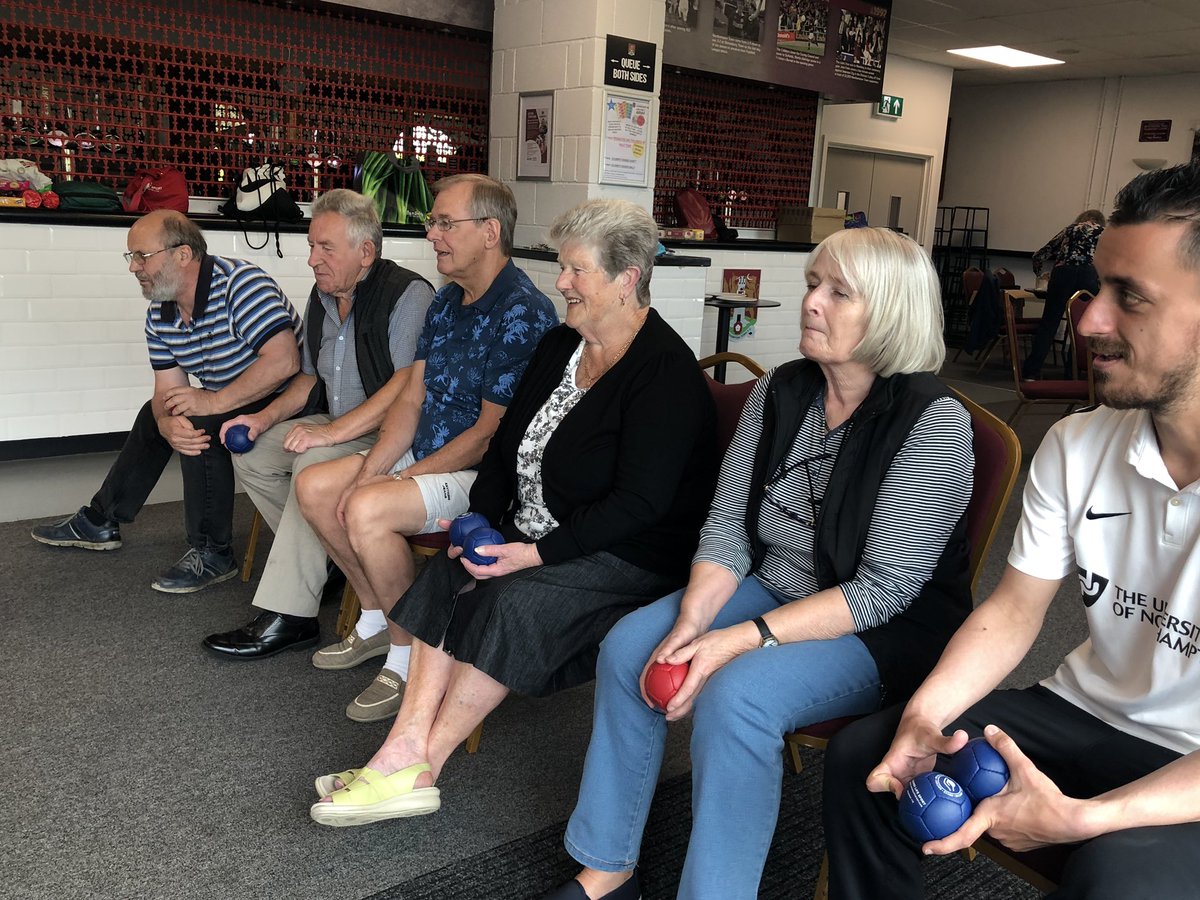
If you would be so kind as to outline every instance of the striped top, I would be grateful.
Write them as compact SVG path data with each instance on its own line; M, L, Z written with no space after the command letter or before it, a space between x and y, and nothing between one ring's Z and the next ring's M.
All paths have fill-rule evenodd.
M949 396L934 401L920 416L892 463L880 487L864 550L854 579L841 583L857 632L885 623L908 607L931 576L972 490L973 454L970 416L961 404ZM826 429L823 391L809 409L783 464L766 480L757 533L768 548L755 577L777 592L795 600L817 592L814 557L815 521L838 454L854 417L831 431ZM739 582L748 574L753 553L744 528L748 490L762 426L763 404L772 371L759 380L749 397L722 465L711 512L703 528L695 561L708 561L729 570Z
M299 343L302 330L302 320L274 280L262 269L246 261L207 255L202 260L191 323L185 325L174 301L152 301L148 310L145 329L152 369L160 370L180 367L206 390L217 391L231 384L254 362L263 345L278 332L291 328Z

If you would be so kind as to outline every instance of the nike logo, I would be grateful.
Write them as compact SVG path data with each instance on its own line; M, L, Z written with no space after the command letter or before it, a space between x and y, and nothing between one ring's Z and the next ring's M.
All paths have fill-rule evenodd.
M1102 512L1098 513L1093 511L1092 507L1089 506L1084 516L1089 520L1095 520L1130 515L1132 512Z

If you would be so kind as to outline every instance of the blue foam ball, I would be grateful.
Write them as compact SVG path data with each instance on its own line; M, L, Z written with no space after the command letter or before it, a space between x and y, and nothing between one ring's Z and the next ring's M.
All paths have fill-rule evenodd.
M498 530L488 527L474 529L467 537L463 545L463 556L476 565L490 565L496 562L497 557L480 555L475 548L485 545L497 545L507 543L504 537Z
M481 513L469 512L461 515L452 520L449 530L449 539L452 546L463 547L467 536L473 531L479 528L487 528L491 525Z
M970 741L958 752L941 765L940 769L960 784L975 804L999 792L1006 785L1009 775L1008 768L1001 755L983 738L977 738Z
M939 772L926 772L912 779L901 797L899 809L900 822L905 831L919 844L943 838L953 833L969 818L972 810L972 803L965 791L955 780Z
M226 430L224 441L225 445L230 452L241 454L249 451L254 446L254 442L249 436L249 427L244 424L236 424Z

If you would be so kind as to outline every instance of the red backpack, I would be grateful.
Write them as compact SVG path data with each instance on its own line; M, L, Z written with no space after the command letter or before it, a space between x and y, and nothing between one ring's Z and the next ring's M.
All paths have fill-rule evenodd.
M704 240L715 240L717 236L717 229L707 200L702 193L697 190L688 188L677 191L674 199L677 219L683 227L702 230L704 234Z
M162 208L171 209L187 214L189 206L188 186L183 175L179 170L168 167L140 169L131 179L125 189L121 200L124 211L139 214Z

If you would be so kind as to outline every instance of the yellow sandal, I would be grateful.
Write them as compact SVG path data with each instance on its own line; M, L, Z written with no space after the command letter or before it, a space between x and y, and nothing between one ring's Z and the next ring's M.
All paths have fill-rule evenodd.
M338 773L319 776L315 781L315 788L318 796L322 798L331 794L340 789L336 782L341 781L341 787L345 787L358 777L363 770L355 768Z
M418 763L387 776L369 768L360 769L356 778L341 789L329 794L330 802L321 801L310 806L310 816L318 823L337 827L367 824L388 819L429 814L440 810L440 792L437 787L415 788L415 782L420 775L431 770L429 763Z

